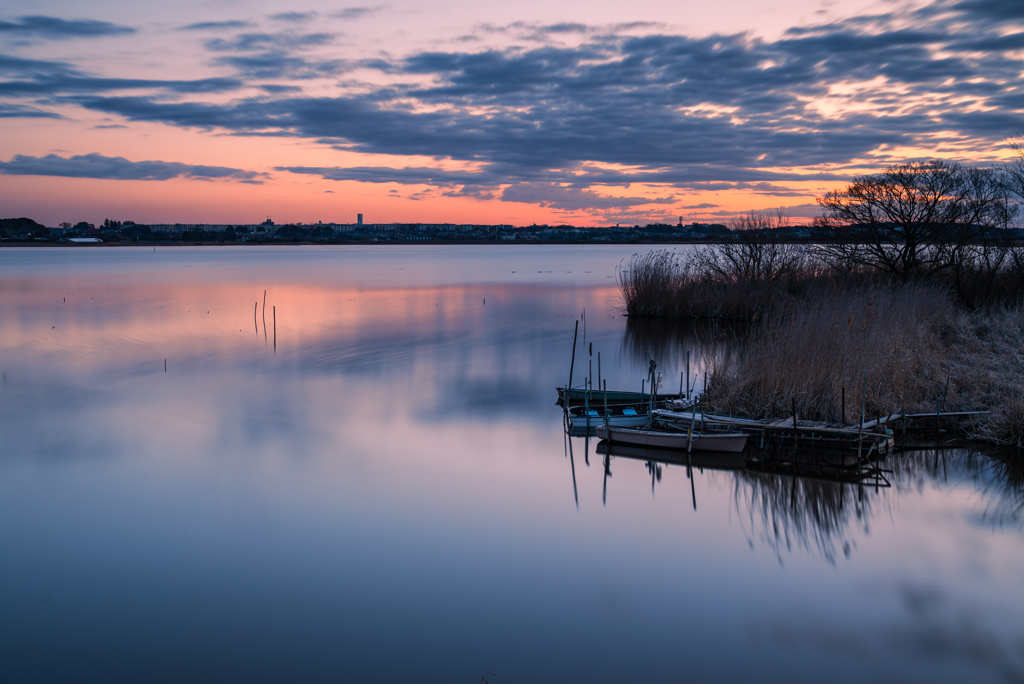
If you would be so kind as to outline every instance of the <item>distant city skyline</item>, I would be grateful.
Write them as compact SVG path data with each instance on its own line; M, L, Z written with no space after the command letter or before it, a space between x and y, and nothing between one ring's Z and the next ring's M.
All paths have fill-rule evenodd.
M1011 157L1006 138L1024 133L1024 4L990 0L940 0L933 2L774 3L735 0L691 6L658 0L632 3L524 2L499 7L461 0L346 6L314 0L299 7L268 1L181 2L164 6L103 0L87 4L47 0L10 6L0 15L0 119L0 197L6 217L26 216L47 225L83 221L260 223L268 214L280 223L335 222L365 213L368 223L572 224L581 225L723 222L745 211L781 207L797 222L819 213L814 199L860 175L911 159L945 158L986 166Z

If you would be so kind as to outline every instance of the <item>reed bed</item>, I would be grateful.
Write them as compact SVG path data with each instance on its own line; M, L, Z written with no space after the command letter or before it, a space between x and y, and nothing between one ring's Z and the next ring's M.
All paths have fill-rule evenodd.
M708 267L708 252L687 255L664 251L635 256L619 273L628 315L728 320L740 319L752 322L736 340L733 353L714 357L708 370L707 399L718 411L758 418L791 416L795 405L798 418L850 424L860 420L862 400L866 419L896 413L991 411L990 415L962 425L970 438L1024 449L1024 308L1015 294L1008 302L969 306L950 282L937 279L900 282L865 271L831 269L806 258L791 261L786 269L749 278L731 277Z

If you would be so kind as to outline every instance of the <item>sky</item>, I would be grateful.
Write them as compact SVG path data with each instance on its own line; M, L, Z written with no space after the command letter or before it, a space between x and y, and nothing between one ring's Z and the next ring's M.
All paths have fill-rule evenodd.
M988 167L1012 158L1007 140L1024 132L1024 3L1013 0L942 0L931 2L718 0L711 2L636 0L632 2L562 1L401 0L380 4L214 0L161 3L116 0L0 2L0 215L31 217L45 224L109 219L154 223L354 222L360 212L368 223L392 222L596 225L691 221L726 223L739 213L781 207L797 223L820 213L814 198L893 163L939 158Z

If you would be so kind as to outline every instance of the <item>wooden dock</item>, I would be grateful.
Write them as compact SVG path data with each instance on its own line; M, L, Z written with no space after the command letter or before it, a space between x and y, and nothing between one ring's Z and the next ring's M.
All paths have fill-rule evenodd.
M706 432L723 431L747 433L758 447L765 448L794 444L798 447L818 449L847 449L860 450L865 458L870 454L877 456L890 454L895 445L894 433L890 426L900 416L895 414L876 420L865 422L863 427L802 420L793 417L778 419L758 420L701 412L662 410L653 411L654 418L668 429L687 429L692 425L699 425L701 430Z

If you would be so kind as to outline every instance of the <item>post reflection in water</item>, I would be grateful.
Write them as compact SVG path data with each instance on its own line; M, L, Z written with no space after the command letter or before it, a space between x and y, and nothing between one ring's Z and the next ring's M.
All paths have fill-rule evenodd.
M638 391L652 353L671 393L690 353L691 381L715 354L729 353L729 331L626 320L621 314L614 270L636 247L506 247L494 248L0 249L0 658L5 681L82 681L285 680L471 682L492 671L509 682L739 680L831 681L1002 681L1023 676L1022 481L1019 458L929 449L889 458L889 489L794 478L692 453L670 458L566 435L554 388L567 382L575 323L586 309L585 348L578 346L575 383Z

